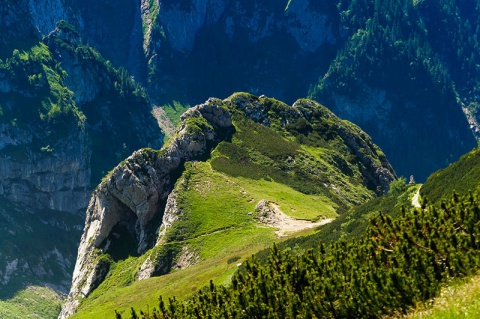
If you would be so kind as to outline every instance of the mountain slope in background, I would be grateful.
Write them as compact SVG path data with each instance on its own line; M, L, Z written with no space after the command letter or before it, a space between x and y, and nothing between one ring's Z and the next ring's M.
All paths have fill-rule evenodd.
M0 194L2 221L2 245L0 253L0 269L2 298L7 298L26 285L33 284L52 285L59 293L68 291L75 258L75 253L89 197L94 185L123 158L138 148L148 146L160 147L163 143L163 135L150 112L151 108L144 91L133 81L125 70L116 69L95 50L78 42L78 34L68 23L60 23L57 29L42 41L23 51L13 50L8 57L0 61Z
M364 132L349 122L341 120L323 106L311 100L299 100L290 106L271 98L238 93L224 100L212 99L191 109L184 114L173 139L160 151L145 149L136 152L113 170L97 188L90 202L69 297L60 317L65 318L93 302L137 281L164 274L199 263L207 267L195 275L199 277L211 275L216 260L235 257L234 253L241 255L262 247L275 239L275 228L280 228L277 236L296 230L283 225L280 220L314 226L311 222L331 218L353 206L386 192L395 175L385 156ZM95 315L102 316L102 311L95 309Z
M472 134L478 137L479 29L479 7L475 0L443 0L436 4L420 1L367 0L315 1L305 0L277 1L189 0L180 4L174 1L144 0L137 3L125 0L113 3L109 0L79 2L63 0L21 1L16 7L24 13L20 27L12 16L13 6L6 4L7 23L16 27L21 37L47 36L61 18L75 26L84 42L92 45L116 66L123 66L145 87L154 104L175 106L175 102L188 106L211 96L225 96L235 91L245 91L272 96L291 103L299 97L310 94L312 98L329 107L342 117L358 124L380 144L401 176L415 175L418 181L424 181L430 173L453 161L476 145ZM4 41L15 47L15 38L9 30Z
M351 31L351 35L330 66L328 71L312 91L312 96L334 110L337 114L358 124L373 136L392 161L397 171L405 175L414 174L418 181L424 181L430 173L443 167L474 147L468 124L478 138L478 120L475 115L478 104L479 63L478 48L479 32L478 28L479 10L478 3L474 1L443 1L433 4L423 1L341 1L339 7L343 27ZM428 167L429 170L413 168ZM466 113L469 123L465 118Z

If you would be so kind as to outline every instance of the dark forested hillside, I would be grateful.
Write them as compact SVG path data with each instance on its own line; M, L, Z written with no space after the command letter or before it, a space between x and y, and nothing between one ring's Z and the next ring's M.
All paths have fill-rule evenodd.
M399 175L415 175L418 181L424 181L430 173L452 162L476 145L473 135L478 135L479 31L479 8L476 0L441 0L437 2L401 0L348 0L328 1L294 0L279 2L224 0L189 0L181 4L171 0L146 0L136 4L122 0L114 5L108 0L76 2L61 0L22 1L17 11L26 13L22 22L11 4L0 6L6 17L3 57L16 47L15 34L34 40L47 35L61 18L75 26L83 42L93 46L117 67L124 67L147 88L147 93L156 104L172 107L176 105L193 105L212 96L225 97L235 91L245 91L260 95L264 94L290 102L308 94L343 117L361 126L375 139L390 158ZM28 46L26 41L19 48Z
M473 126L478 105L479 57L478 5L473 1L460 1L446 0L433 3L426 1L386 1L341 1L338 6L344 27L352 34L338 53L326 74L311 92L313 96L347 118L356 122L372 134L390 157L398 172L406 175L411 173L423 181L431 171L443 167L473 146L473 141L462 108Z

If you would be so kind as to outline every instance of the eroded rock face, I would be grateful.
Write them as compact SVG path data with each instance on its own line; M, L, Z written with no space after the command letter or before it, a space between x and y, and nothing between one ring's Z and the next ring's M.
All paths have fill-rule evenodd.
M81 46L80 34L68 23L54 21L57 28L44 38L44 42L29 42L34 48L25 54L20 46L15 53L9 52L9 59L18 60L21 53L30 57L14 68L5 63L0 67L0 200L17 205L27 214L36 215L26 219L25 224L14 223L6 219L5 228L15 232L21 227L27 227L35 235L41 234L44 228L49 231L48 227L38 227L37 222L48 224L51 220L63 222L62 227L54 227L61 255L68 256L69 265L64 262L67 258L40 265L37 261L43 251L56 249L56 241L43 242L42 249L20 250L15 255L21 265L28 263L31 267L17 267L8 282L9 287L22 280L26 285L38 280L49 284L62 285L61 291L68 290L79 238L77 217L83 225L84 216L93 188L105 173L134 150L148 145L159 148L163 143L163 135L154 119L150 115L150 105L145 96L132 93L134 89L127 89L128 93L120 97L115 83L119 81L119 72L101 58L98 53L87 46ZM7 28L6 23L25 41L18 22L28 26L30 15L26 14L21 23L12 5L1 3L0 15L7 14L9 19L0 21L0 26ZM58 100L56 94L60 87L64 94L65 108L72 111L59 112L58 117L48 115L46 110L55 106ZM6 241L0 250L0 254L17 249L17 241ZM19 216L19 209L2 209L4 216ZM4 263L12 260L12 254L2 254L0 258L0 271ZM36 17L44 20L45 30L54 22L48 17ZM37 4L48 3L53 6L63 2L44 0ZM18 11L24 13L26 1L20 1ZM66 267L66 273L57 271L55 264ZM61 239L70 235L71 239L65 246ZM40 79L34 83L28 80L30 76ZM32 58L32 51L43 58ZM122 78L134 81L125 73ZM29 14L41 14L32 10ZM51 273L60 275L55 277Z
M71 289L68 299L59 317L66 318L75 312L81 299L86 297L103 279L106 273L105 267L99 257L103 253L109 252L112 248L109 236L116 225L126 225L136 240L136 253L141 254L156 243L159 224L155 224L155 220L163 215L168 197L172 190L183 164L187 160L193 160L204 156L211 146L224 136L218 133L232 126L230 115L219 99L209 99L206 103L192 108L182 116L182 122L169 146L159 151L145 149L137 151L115 168L111 174L99 185L91 199L87 211L85 227L78 253ZM148 272L149 267L147 263L143 272Z
M32 17L34 25L38 28L41 34L46 35L51 31L55 29L56 23L61 20L72 20L67 12L68 8L69 7L65 7L61 0L29 0L29 7Z
M37 149L31 145L33 139L38 139L34 132L14 127L8 123L0 124L0 195L14 202L40 209L46 208L73 213L77 213L86 207L89 199L90 177L90 157L91 153L87 134L83 128L73 129L67 137L53 145L45 145Z
M300 47L307 52L314 52L324 43L335 44L337 40L333 32L333 29L328 16L323 12L311 6L310 0L296 1L289 1L289 4L285 11L286 15L286 26L287 32L293 36Z

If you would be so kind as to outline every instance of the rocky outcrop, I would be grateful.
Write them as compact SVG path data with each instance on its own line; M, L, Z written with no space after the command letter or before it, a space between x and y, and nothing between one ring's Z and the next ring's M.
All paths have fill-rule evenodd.
M160 7L159 18L160 22L165 28L170 45L176 50L185 53L191 51L195 40L195 37L199 29L203 26L207 10L207 6L208 0L198 0L194 1L185 1L183 4L175 1L160 1Z
M124 69L115 69L110 62L106 62L95 49L82 45L80 34L73 26L65 21L60 21L55 29L44 40L55 58L59 62L68 75L64 81L70 90L74 92L74 99L76 104L85 114L88 127L93 135L92 144L93 151L92 160L92 178L95 184L122 159L135 150L147 146L159 149L163 144L164 135L159 128L157 121L151 116L151 105L143 90Z
M96 189L88 206L84 232L79 249L70 294L59 318L65 318L75 312L81 300L87 296L101 281L106 272L100 255L113 249L109 236L115 226L124 226L136 240L136 253L142 253L156 244L159 224L155 225L155 220L164 215L164 208L184 162L204 157L211 147L226 135L220 133L231 128L232 124L229 112L225 109L221 100L209 99L206 103L192 108L183 115L176 133L169 145L160 151L145 149L137 151L114 169Z
M72 288L59 318L66 318L76 312L81 300L89 295L104 280L111 263L130 256L139 256L139 267L135 275L136 280L143 280L155 275L162 275L174 268L182 268L197 262L198 256L195 251L181 245L166 246L168 230L186 215L178 203L182 190L188 187L188 178L182 174L185 161L202 161L210 159L210 152L221 140L229 140L234 132L232 114L246 117L260 124L285 133L295 123L302 120L316 126L327 125L336 132L345 145L341 152L350 152L363 177L363 185L378 193L386 192L390 183L396 176L385 157L366 134L354 125L341 120L326 108L315 102L307 99L299 100L292 106L264 96L258 97L244 93L237 93L224 100L211 98L203 104L191 108L180 117L181 121L171 142L161 150L143 149L135 152L107 175L95 191L88 206L86 220L73 276ZM262 222L276 225L285 224L286 229L301 229L317 225L306 221L296 221L282 213L273 210L266 201L261 201L256 209L256 215ZM338 190L335 185L324 185L333 189ZM319 174L310 168L311 174ZM119 250L124 257L119 256Z
M99 66L93 63L85 63L84 58L79 55L74 51L81 43L79 33L64 21L60 21L57 25L48 35L43 41L49 46L50 51L54 54L56 59L62 63L62 68L67 71L68 75L65 80L65 84L75 93L74 97L76 105L81 105L93 101L97 95L101 91L102 85L99 84L100 81L108 82L108 78L104 73Z
M69 8L65 6L61 0L29 0L29 7L33 21L33 23L38 29L42 35L46 35L55 29L57 22L61 20L73 21L74 17L68 13ZM83 24L83 21L79 21L79 24Z

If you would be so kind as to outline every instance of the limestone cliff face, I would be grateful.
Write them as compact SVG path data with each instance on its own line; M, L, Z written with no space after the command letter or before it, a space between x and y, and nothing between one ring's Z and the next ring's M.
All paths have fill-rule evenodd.
M91 44L116 66L126 67L132 75L149 87L151 96L169 101L177 94L179 85L184 86L192 76L197 80L198 76L210 69L210 63L222 61L233 67L232 72L223 76L229 81L221 78L210 85L207 92L186 92L187 99L193 101L211 96L221 96L237 90L247 90L259 94L263 93L292 101L299 96L305 96L312 81L303 80L305 71L311 72L312 65L302 62L308 54L318 53L322 56L326 55L320 48L334 48L340 37L335 4L319 3L309 0L293 0L286 3L275 2L226 0L187 0L180 3L171 0L139 1L122 0L114 2L107 0L89 0L78 2L55 0L23 0L19 3L7 5L7 17L15 14L8 7L13 6L26 13L22 16L22 24L29 27L22 32L34 34L37 39L54 31L57 21L64 20L75 26L82 38L82 42ZM268 70L274 74L279 62L296 65L298 78L291 83L298 83L296 93L291 91L288 77L270 74L270 78L280 83L270 84L254 77ZM240 60L230 52L243 48L248 49L254 45L256 53L242 54L243 63L235 67ZM220 90L223 83L236 82L234 78L239 78L238 83L231 83L225 91ZM204 71L201 65L204 59L212 59ZM201 68L193 71L194 64ZM311 80L319 78L317 73Z
M225 96L234 91L247 91L257 94L266 94L292 103L299 96L307 95L309 84L309 74L320 74L325 66L308 63L309 55L315 54L323 59L330 59L328 51L322 49L335 47L341 38L334 3L319 4L308 0L294 0L287 3L257 1L191 0L180 3L167 0L158 2L158 12L155 19L147 19L151 26L145 52L151 72L149 78L158 80L150 82L149 87L154 97L161 100L169 99L180 94L192 100L204 99L208 96ZM218 72L213 70L223 64L228 71ZM209 79L199 85L197 80L200 75ZM186 86L185 92L178 89ZM286 66L296 65L295 69Z
M65 79L65 83L74 94L75 103L84 112L92 140L92 176L95 184L124 157L139 148L148 146L159 149L163 143L163 134L160 130L156 121L151 115L151 106L143 90L124 69L115 69L111 63L104 61L97 51L91 48L82 46L80 34L75 28L67 23L62 22L44 39L55 58L59 61L68 75Z
M0 275L9 273L1 283L12 289L16 285L22 286L36 282L46 283L59 286L61 291L68 290L79 237L77 227L87 207L93 186L126 155L139 148L149 146L159 148L163 143L163 135L151 113L151 107L142 90L126 72L121 72L103 59L98 52L87 46L81 44L79 33L65 22L44 38L44 43L32 42L31 47L9 53L8 60L0 61L0 201L5 201L11 208L5 208L1 211L5 229L11 230L0 241L5 244L0 248ZM14 234L21 234L28 238L38 238L39 247L22 249ZM6 6L13 31L19 32L10 6ZM54 251L63 257L46 262L46 254ZM44 233L56 233L51 240L42 237ZM49 22L54 21L44 18L45 30L50 27ZM28 25L28 16L24 16L24 23ZM16 221L20 215L26 220Z
M55 29L57 22L61 20L76 21L78 24L83 25L83 22L80 17L77 17L68 6L65 6L62 0L28 0L28 6L31 14L33 25L37 27L39 31L42 35L46 35Z
M159 8L159 21L165 30L169 43L175 50L186 53L190 52L195 44L196 36L202 28L219 24L227 36L233 39L234 33L246 32L251 43L255 43L267 37L272 36L274 32L285 30L294 37L301 49L310 52L316 51L325 42L335 42L334 30L324 9L307 0L297 0L291 1L287 4L281 3L272 4L259 1L248 2L221 0L191 0L180 3L169 0L157 1Z
M20 67L16 72L21 73L15 78L11 76L11 69L3 65L0 72L0 103L3 107L0 128L0 197L4 197L16 203L29 206L33 209L50 209L73 213L77 213L84 209L88 203L91 173L90 168L91 149L89 135L85 128L77 124L75 117L63 116L60 121L71 122L63 127L53 121L41 120L38 116L39 106L50 98L48 90L42 90L37 87L49 88L47 81L41 81L35 86L24 85ZM25 72L42 72L41 77L46 78L45 73L37 63L30 61L24 67ZM31 108L25 113L25 103ZM58 132L62 128L62 133Z
M89 197L90 179L90 158L91 152L87 133L82 129L74 130L62 140L55 144L36 148L31 145L32 140L39 138L34 132L23 130L12 126L8 123L2 123L0 127L0 195L14 202L29 206L33 208L47 208L66 212L75 213L82 211L87 205Z
M67 301L59 318L66 318L75 312L82 298L86 297L101 282L108 271L99 256L113 249L113 244L109 237L114 227L124 226L135 239L137 253L142 253L153 246L157 239L156 233L160 225L156 224L155 220L161 219L167 198L172 190L179 171L186 160L194 160L206 155L212 146L223 137L218 132L231 128L232 124L228 111L224 109L220 100L210 99L206 103L191 109L182 116L182 123L178 128L175 136L168 146L160 151L145 149L136 152L115 168L109 176L98 186L93 195L88 206L84 232L81 240L70 293Z
M327 11L314 6L314 3L309 1L290 1L285 11L286 17L286 31L293 36L300 47L307 52L314 52L322 45L326 43L333 44L337 41L337 37L335 34L334 27L331 21L332 17L329 17Z

